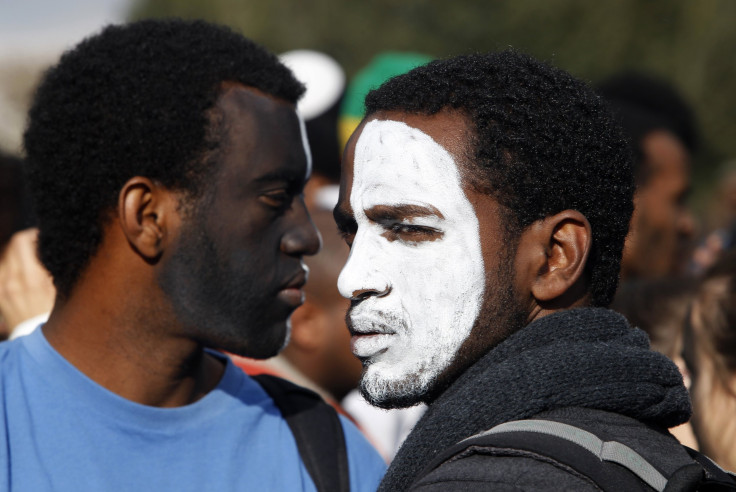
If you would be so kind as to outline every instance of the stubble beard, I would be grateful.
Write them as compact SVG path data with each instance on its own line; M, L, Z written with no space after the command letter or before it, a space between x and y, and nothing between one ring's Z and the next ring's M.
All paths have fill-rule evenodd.
M159 284L171 301L175 313L187 335L206 346L253 358L267 358L277 354L289 339L289 321L283 331L272 327L260 328L259 324L264 317L263 300L252 291L252 282L244 280L233 274L234 268L222 259L213 240L206 231L204 209L198 209L188 218L190 222L183 226L181 238L173 255L158 277Z
M422 378L419 374L415 373L410 374L404 378L397 380L390 380L366 376L372 362L363 360L364 367L359 388L361 395L372 405L384 409L405 408L413 406L420 403L430 381Z
M422 403L430 403L440 395L466 370L507 337L525 325L526 313L514 288L513 259L515 255L515 248L509 248L503 255L495 275L486 279L485 294L481 308L468 337L460 346L446 367L433 378L425 377L421 373L411 373L400 379L386 380L378 376L366 377L372 361L360 359L364 366L359 388L361 395L372 405L383 409L406 408ZM424 367L432 367L431 360Z

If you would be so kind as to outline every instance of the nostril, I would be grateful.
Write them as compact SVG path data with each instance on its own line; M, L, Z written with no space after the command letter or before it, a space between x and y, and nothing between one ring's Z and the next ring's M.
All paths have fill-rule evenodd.
M388 287L382 290L372 289L362 289L354 291L350 298L351 300L360 301L370 297L383 297L389 294L391 289Z
M369 297L373 294L373 291L366 290L356 294L354 294L352 298L355 300L363 300Z

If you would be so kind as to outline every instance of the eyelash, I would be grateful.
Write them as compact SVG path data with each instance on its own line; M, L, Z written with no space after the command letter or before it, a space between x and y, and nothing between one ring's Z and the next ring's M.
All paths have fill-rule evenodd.
M428 226L422 226L413 224L397 223L393 223L383 227L386 229L384 236L391 240L400 240L411 243L416 243L425 238L435 239L440 238L444 235L442 231L436 229ZM351 247L356 231L349 231L338 228L338 233L342 240L346 242Z
M337 232L341 239L350 247L352 246L353 239L355 235L355 232L351 231L344 230L340 228L338 228Z
M275 191L268 192L261 195L262 201L268 206L275 209L287 209L291 204L292 199L293 201L293 196L289 194L286 190L273 190Z
M389 228L390 231L399 234L417 234L432 233L437 231L432 228L424 226L420 226L412 224L394 223Z
M391 240L399 240L410 243L415 243L428 239L433 240L442 237L443 233L437 229L427 226L423 226L419 225L402 223L398 222L385 226L386 230L386 237Z

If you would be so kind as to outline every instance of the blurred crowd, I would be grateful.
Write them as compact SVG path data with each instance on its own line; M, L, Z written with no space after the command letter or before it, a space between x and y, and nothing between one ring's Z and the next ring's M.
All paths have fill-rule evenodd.
M704 451L726 469L736 469L736 331L736 165L725 163L706 217L697 219L687 202L692 189L693 159L700 147L697 116L669 82L643 73L625 72L598 83L595 89L609 104L627 133L635 159L635 210L624 249L620 285L612 308L625 315L632 324L648 332L652 348L676 362L690 391L694 412L690 423L672 430L681 442ZM382 53L349 81L340 65L329 55L304 49L281 54L280 58L308 88L297 109L305 122L314 164L312 176L304 192L306 204L323 240L320 254L304 259L311 272L306 288L306 302L293 315L291 341L278 356L263 361L232 356L238 366L250 374L276 374L312 389L357 424L388 463L424 409L423 405L401 410L382 410L369 406L356 390L362 367L352 354L344 317L350 301L340 296L335 284L350 251L337 232L332 215L339 191L341 152L363 116L365 94L386 80L430 60L425 54L399 52ZM21 156L0 156L0 338L18 338L34 329L51 310L55 294L51 279L36 258L32 208L25 188Z

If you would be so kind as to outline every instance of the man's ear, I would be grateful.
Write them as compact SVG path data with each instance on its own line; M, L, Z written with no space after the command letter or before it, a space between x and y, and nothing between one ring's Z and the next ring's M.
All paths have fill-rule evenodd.
M137 176L128 180L122 188L119 195L118 211L121 227L129 243L144 260L150 263L157 261L164 249L165 241L172 228L178 226L179 220L177 209L178 201L176 195L166 188L147 178Z
M522 244L528 251L524 254L530 259L529 272L532 276L531 287L531 294L541 307L556 308L563 308L572 306L587 294L588 289L585 269L592 244L592 232L590 224L583 214L574 210L566 210L536 222L523 234Z

